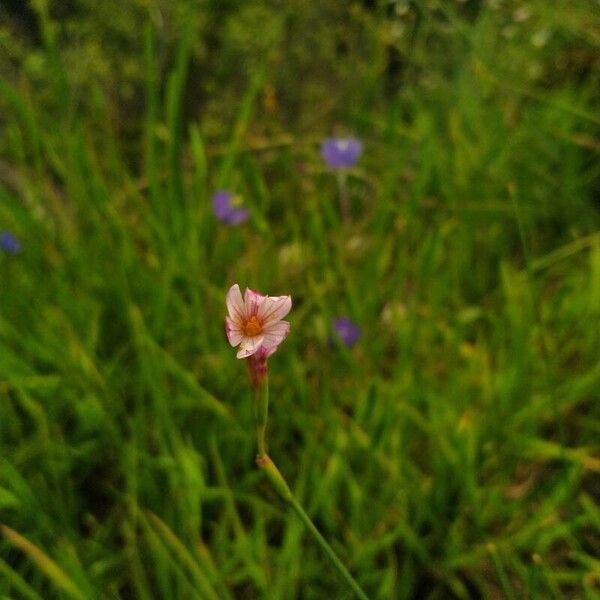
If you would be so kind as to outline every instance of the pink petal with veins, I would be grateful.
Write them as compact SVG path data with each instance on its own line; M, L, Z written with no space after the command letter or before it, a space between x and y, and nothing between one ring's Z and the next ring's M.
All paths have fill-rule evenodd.
M281 296L277 297L266 297L259 307L257 315L265 329L278 322L289 313L292 305L292 301L290 296Z
M237 354L237 358L245 358L252 355L258 351L261 347L264 338L263 334L258 336L250 337L244 337L241 343L240 348Z
M257 315L260 306L264 301L267 297L249 288L247 288L244 295L244 301L246 313L245 312L246 317L255 316Z
M226 304L229 315L231 319L241 326L246 313L245 304L238 284L234 284L229 290L226 297Z
M239 345L243 338L243 332L241 328L237 323L227 316L226 319L225 331L229 342L232 347Z
M263 347L271 352L271 354L276 350L279 344L286 338L289 333L290 327L290 323L286 321L279 321L263 331L264 336Z

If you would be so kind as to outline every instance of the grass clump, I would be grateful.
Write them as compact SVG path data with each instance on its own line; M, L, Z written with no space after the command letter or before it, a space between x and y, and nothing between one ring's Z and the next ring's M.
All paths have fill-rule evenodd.
M32 2L26 12L13 2L0 7L0 127L0 229L18 237L22 252L0 254L0 595L28 598L341 598L347 591L294 516L286 513L254 468L253 410L242 365L234 359L223 335L224 293L233 282L294 297L291 335L271 361L271 447L296 496L371 598L596 598L600 593L599 430L600 270L598 142L598 16L591 0L551 8L544 2L323 2L310 7L301 2L91 2L79 0L68 3ZM318 143L333 133L358 135L365 152L347 180L351 219L341 220L335 177L323 166ZM242 196L252 218L236 228L219 223L212 212L211 194L224 187ZM361 338L352 348L333 341L332 319L342 316L361 326Z

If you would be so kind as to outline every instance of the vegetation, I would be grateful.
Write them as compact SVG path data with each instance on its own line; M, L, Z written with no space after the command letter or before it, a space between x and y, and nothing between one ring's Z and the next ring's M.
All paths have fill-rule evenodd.
M18 237L22 251L0 253L0 597L21 599L312 599L353 597L296 515L285 508L255 465L254 415L246 369L224 337L225 294L232 283L293 297L290 335L271 359L269 451L299 500L370 598L600 598L600 160L600 15L597 2L396 0L385 1L159 0L2 1L0 15L0 229ZM363 140L364 153L347 178L350 219L341 218L337 183L318 151L322 139L348 133ZM215 219L210 196L219 188L235 191L251 211L250 221L231 227ZM361 328L360 340L348 347L334 336L332 318L348 317Z

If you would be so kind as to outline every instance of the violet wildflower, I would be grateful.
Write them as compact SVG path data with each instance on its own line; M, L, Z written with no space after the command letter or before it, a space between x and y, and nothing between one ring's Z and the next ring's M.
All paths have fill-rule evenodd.
M361 329L347 317L333 319L333 327L338 337L343 344L349 347L355 344L361 336Z
M359 139L352 137L344 138L330 138L325 140L321 146L321 155L331 170L336 171L339 193L341 214L344 221L348 221L350 217L350 203L347 185L347 178L349 169L355 165L362 153L363 148L362 143Z
M0 235L0 249L8 254L16 254L20 253L22 249L21 242L14 235L9 232L2 232Z
M236 197L228 191L224 190L218 190L212 197L213 208L216 218L223 223L230 225L237 225L243 223L248 219L250 214L248 209L243 207L236 201Z
M363 145L359 139L351 137L345 138L330 138L325 140L321 146L321 154L328 166L334 170L351 168L355 165L362 153Z

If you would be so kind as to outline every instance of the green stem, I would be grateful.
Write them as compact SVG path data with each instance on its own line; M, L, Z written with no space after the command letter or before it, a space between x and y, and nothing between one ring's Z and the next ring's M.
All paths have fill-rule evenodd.
M269 393L268 378L265 378L261 385L256 388L255 395L255 405L256 425L258 452L259 457L267 455L266 446L266 433L268 413Z
M360 600L369 600L366 595L314 524L308 515L293 495L291 490L285 479L266 452L266 432L268 412L269 396L268 376L265 368L263 377L253 379L259 382L255 389L255 400L254 404L256 420L258 455L256 459L257 465L265 474L281 498L292 507L355 593Z
M348 193L347 180L347 173L345 169L338 170L337 177L338 188L340 199L340 208L343 221L346 223L350 220L350 210Z
M367 596L341 561L333 549L325 539L300 504L293 495L286 481L269 456L265 455L259 455L256 460L257 464L263 471L282 499L292 507L324 551L358 597L362 600L369 600Z
M325 539L296 499L293 496L290 503L293 508L325 552L329 557L337 569L347 582L360 600L368 600L367 596L336 554L333 549Z

